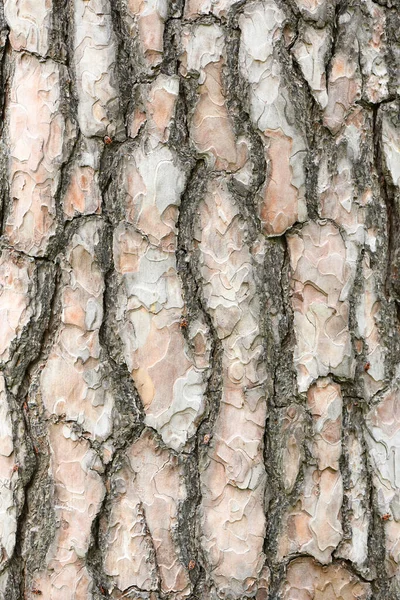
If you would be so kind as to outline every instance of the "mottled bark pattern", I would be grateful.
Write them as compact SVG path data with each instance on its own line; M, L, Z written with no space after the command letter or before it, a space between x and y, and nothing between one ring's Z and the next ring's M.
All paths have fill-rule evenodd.
M0 6L1 139L0 144L0 600L249 600L400 600L400 42L400 3L396 0L3 0Z

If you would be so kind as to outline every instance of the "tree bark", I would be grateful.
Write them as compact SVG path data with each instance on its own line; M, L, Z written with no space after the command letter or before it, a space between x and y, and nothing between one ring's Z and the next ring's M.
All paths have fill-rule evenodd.
M103 598L142 600L375 600L400 599L400 272L400 124L399 115L400 7L397 0L141 0L4 0L0 7L1 77L0 434L0 597L6 600L99 600Z

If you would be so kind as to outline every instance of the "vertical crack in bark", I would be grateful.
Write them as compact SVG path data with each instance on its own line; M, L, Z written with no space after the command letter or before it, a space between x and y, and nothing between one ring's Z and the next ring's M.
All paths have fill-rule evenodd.
M47 472L49 468L49 455L39 443L44 433L44 424L41 419L36 404L30 402L33 389L38 388L36 375L45 362L49 352L57 329L60 316L59 308L60 272L56 267L53 277L54 284L48 309L48 322L39 339L39 345L37 353L26 367L25 374L17 398L23 421L26 434L26 442L27 448L26 463L19 466L22 472L26 469L25 501L21 515L18 521L18 528L17 543L15 555L19 571L19 582L21 597L26 594L26 584L30 581L36 561L43 560L49 540L41 540L38 534L38 523L45 521L50 535L54 530L54 524L53 513L48 510L51 485ZM36 554L34 558L28 550L32 547L36 547Z
M206 322L211 340L210 364L212 365L205 396L207 400L206 412L198 428L192 450L188 457L185 469L187 485L189 492L187 500L183 503L179 521L180 527L178 532L186 564L194 559L195 567L190 573L193 584L193 596L203 593L207 590L206 571L206 560L200 542L199 512L202 500L199 466L206 461L207 449L212 439L215 422L220 409L221 387L221 378L222 348L211 319L205 307L200 285L201 280L197 256L193 253L192 242L195 217L199 204L205 190L205 167L202 161L197 161L191 170L182 199L178 224L177 264L179 273L183 283L189 322L200 313Z

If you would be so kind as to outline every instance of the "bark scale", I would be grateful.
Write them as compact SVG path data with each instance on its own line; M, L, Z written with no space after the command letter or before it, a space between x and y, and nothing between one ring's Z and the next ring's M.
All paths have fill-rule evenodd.
M142 600L312 600L400 599L400 371L399 366L400 232L399 9L396 0L185 0L4 0L0 9L1 93L0 416L0 596L6 600L97 600L104 598Z

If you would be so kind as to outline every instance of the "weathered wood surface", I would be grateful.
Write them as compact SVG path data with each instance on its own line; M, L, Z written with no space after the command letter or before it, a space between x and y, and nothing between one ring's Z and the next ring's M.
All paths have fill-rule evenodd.
M400 600L400 4L395 0L5 0L0 7L1 90L0 157L1 197L0 302L0 598L6 600L123 600Z

